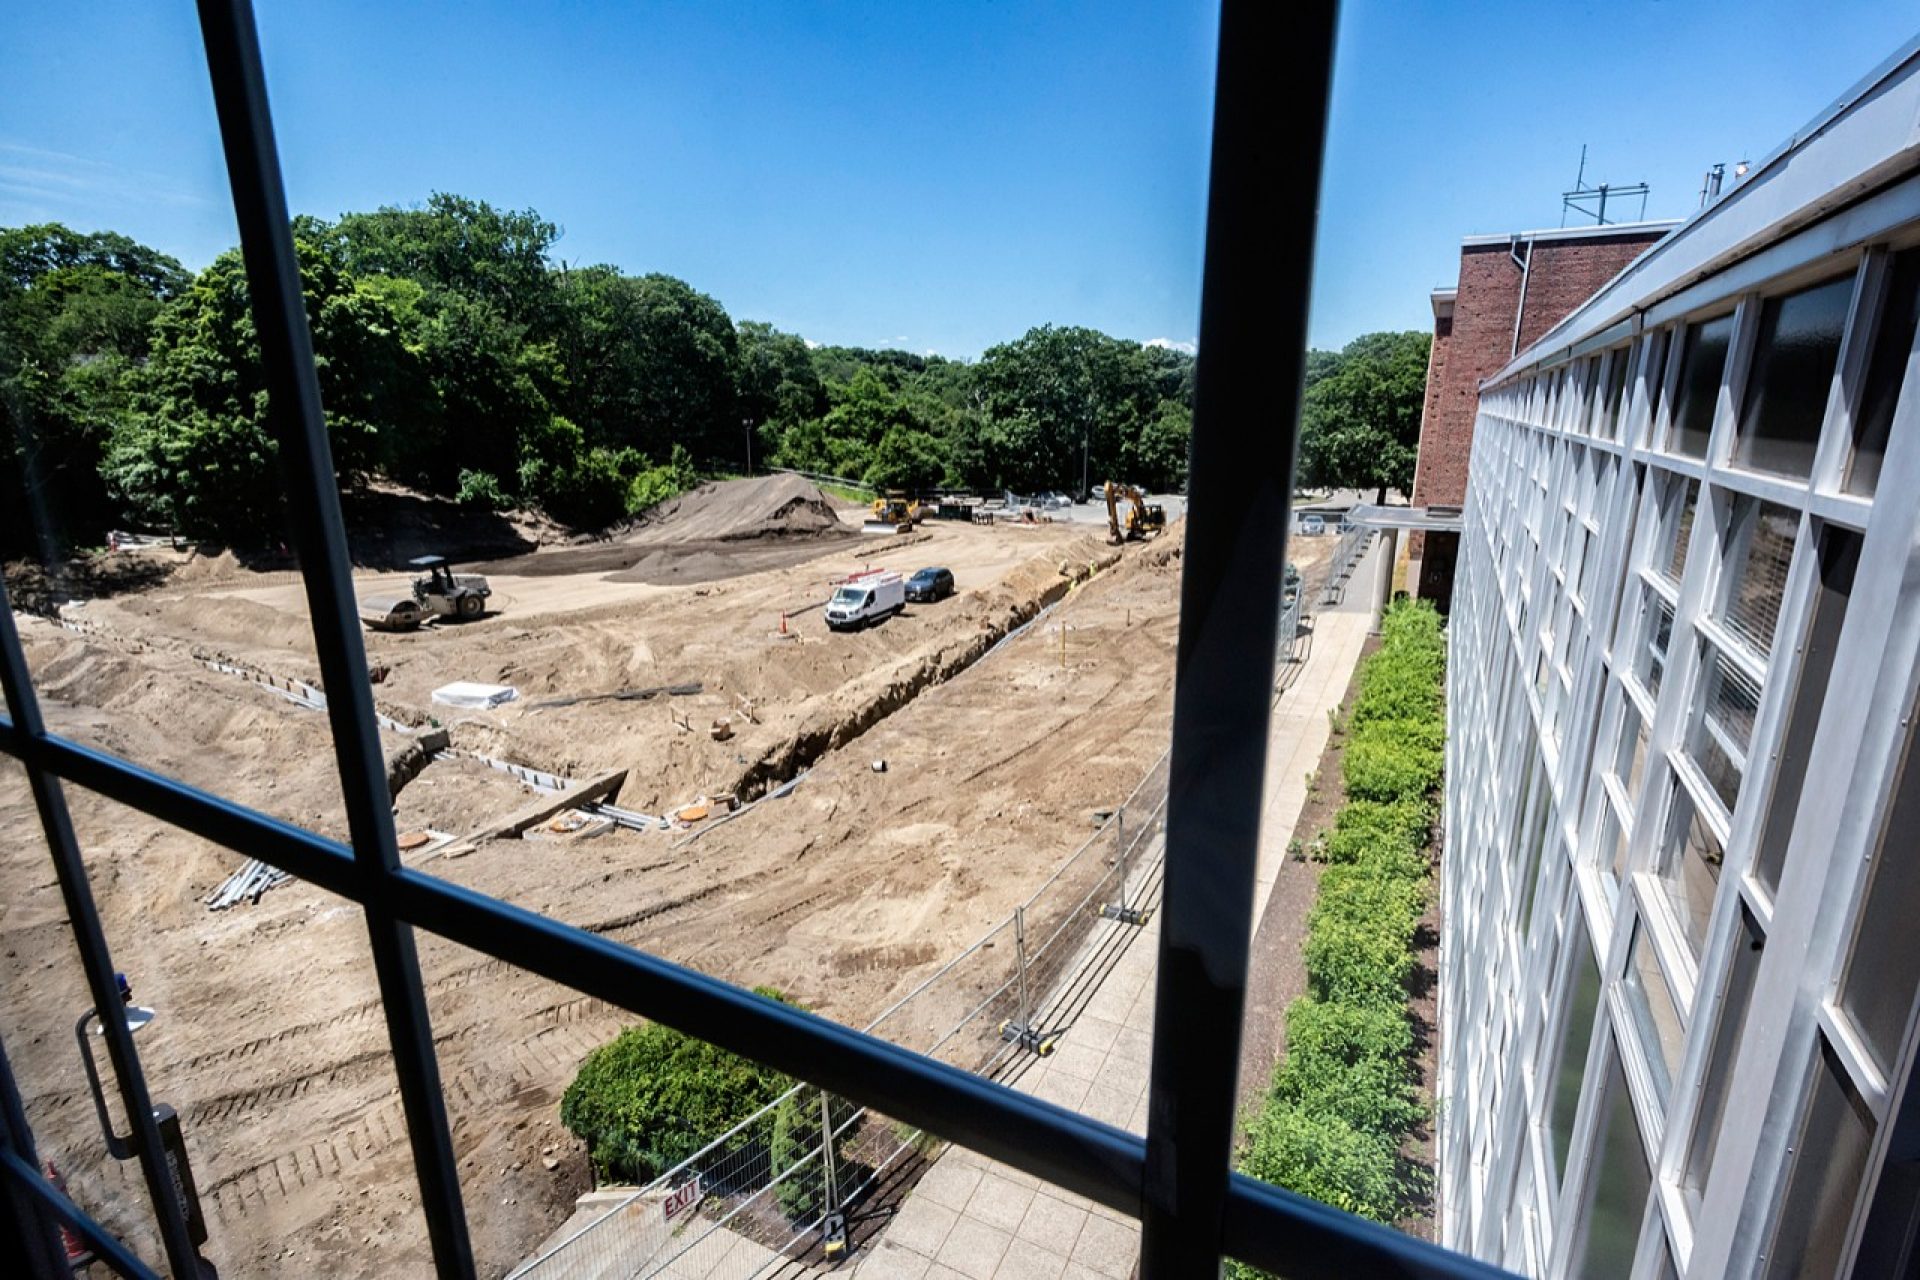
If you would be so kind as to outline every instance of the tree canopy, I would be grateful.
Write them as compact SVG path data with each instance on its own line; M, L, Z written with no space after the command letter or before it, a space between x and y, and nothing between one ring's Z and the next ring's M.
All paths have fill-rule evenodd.
M1356 338L1337 353L1309 351L1302 415L1298 479L1303 486L1375 489L1381 502L1389 488L1410 494L1416 464L1431 336L1419 331L1373 333Z
M343 486L381 477L475 506L533 506L574 527L601 528L710 474L784 465L882 488L1068 491L1114 478L1163 492L1184 485L1193 401L1194 357L1081 327L1041 325L969 362L901 351L819 345L763 322L733 319L719 301L673 276L560 261L561 228L537 212L439 192L422 205L294 219L293 230L336 467ZM278 539L283 520L280 475L243 262L235 249L196 273L124 235L45 225L0 230L0 400L16 430L0 464L27 498L0 528L8 547L96 542L115 524L151 526L202 538L259 545ZM1370 382L1342 353L1322 410L1329 425L1365 406Z

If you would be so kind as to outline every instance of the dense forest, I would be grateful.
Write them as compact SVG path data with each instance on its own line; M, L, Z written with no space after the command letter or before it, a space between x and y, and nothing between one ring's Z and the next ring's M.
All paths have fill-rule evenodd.
M1078 489L1083 465L1095 483L1112 475L1163 492L1183 485L1193 402L1193 357L1078 327L1041 326L970 361L813 344L760 322L733 320L719 302L674 277L556 261L557 226L536 213L438 193L424 205L293 222L334 460L345 485L378 476L480 508L535 507L574 528L600 528L712 474L786 465L884 488ZM6 492L25 495L0 532L13 551L54 529L73 546L99 541L108 527L140 526L235 543L272 539L281 527L280 484L243 264L236 248L198 273L124 236L48 224L0 230L0 401L13 427L13 448L0 453ZM1308 418L1325 441L1303 449L1302 477L1316 483L1402 484L1410 479L1426 353L1423 334L1375 335L1309 360Z

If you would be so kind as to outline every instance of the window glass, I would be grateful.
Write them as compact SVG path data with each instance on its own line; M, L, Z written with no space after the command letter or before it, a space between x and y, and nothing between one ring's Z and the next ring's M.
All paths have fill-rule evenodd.
M1671 793L1665 837L1656 869L1658 881L1697 956L1703 944L1724 857L1722 845L1700 813L1684 786L1675 780Z
M1634 668L1651 694L1657 698L1662 685L1674 621L1674 607L1651 586L1644 586L1644 602L1640 627L1639 649Z
M1727 626L1764 656L1770 652L1799 529L1799 513L1777 504L1742 495L1734 500L1725 547L1725 562L1718 613Z
M1647 722L1632 699L1622 691L1622 716L1614 772L1629 803L1636 796L1644 770L1649 738Z
M1750 374L1733 451L1733 464L1756 470L1803 478L1810 474L1852 295L1853 277L1849 275L1798 292L1765 300L1761 310Z
M1737 1048L1744 1030L1764 944L1764 936L1743 903L1740 913L1741 927L1733 942L1726 985L1706 1062L1700 1102L1683 1169L1683 1185L1697 1205L1704 1191L1714 1148L1724 1116Z
M1685 1039L1684 1027L1667 981L1642 923L1636 921L1623 986L1657 1096L1664 1102L1668 1098L1673 1077L1679 1067Z
M1746 674L1710 645L1702 644L1702 684L1688 750L1718 797L1731 815L1745 771L1760 691Z
M1632 349L1630 345L1617 348L1612 352L1608 370L1603 415L1598 433L1604 437L1617 438L1624 434L1625 391Z
M1771 1278L1833 1276L1837 1270L1873 1135L1873 1121L1864 1103L1845 1076L1844 1070L1823 1039L1815 1066L1815 1077L1794 1150L1795 1154L1782 1201L1766 1273Z
M1593 1035L1600 991L1600 974L1576 894L1568 900L1575 917L1568 946L1575 969L1566 1017L1562 1027L1560 1055L1555 1068L1553 1093L1548 1114L1549 1142L1554 1155L1556 1183L1565 1177L1572 1132L1584 1080L1584 1075Z
M1777 890L1828 684L1836 645L1845 617L1862 536L1854 530L1830 527L1821 534L1818 584L1786 727L1782 737L1767 815L1762 827L1754 863L1756 877L1771 896Z
M1668 446L1672 451L1694 458L1705 458L1733 327L1733 316L1729 314L1686 327L1675 385Z
M1882 306L1859 405L1853 421L1853 449L1844 487L1849 493L1872 494L1875 488L1920 316L1920 249L1911 249L1896 255L1891 266L1888 291Z
M1920 980L1920 950L1911 931L1920 915L1920 844L1914 837L1920 823L1920 764L1911 737L1879 839L1839 996L1840 1004L1856 1027L1883 1075L1891 1075Z
M1597 1280L1617 1280L1631 1273L1651 1185L1651 1174L1616 1051L1610 1065L1604 1110L1594 1140L1594 1164L1584 1237L1570 1275Z
M1663 504L1660 548L1653 562L1677 586L1684 574L1698 499L1699 486L1696 481L1674 477L1668 484Z

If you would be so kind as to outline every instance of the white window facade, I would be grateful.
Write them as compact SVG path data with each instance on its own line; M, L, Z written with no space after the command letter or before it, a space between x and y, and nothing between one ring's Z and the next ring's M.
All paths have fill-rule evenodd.
M1912 1264L1920 1117L1913 1086L1920 951L1920 166L1905 150L1920 90L1912 49L1771 157L1735 192L1686 224L1482 388L1452 605L1440 1009L1439 1193L1442 1242L1529 1274L1580 1277L1881 1275ZM1857 196L1832 180L1854 169L1883 179Z

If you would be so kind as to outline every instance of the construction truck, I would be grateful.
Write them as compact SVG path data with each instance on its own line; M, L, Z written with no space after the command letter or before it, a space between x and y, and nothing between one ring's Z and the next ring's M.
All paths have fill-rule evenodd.
M1163 531L1166 524L1165 510L1161 505L1146 502L1145 495L1134 486L1110 481L1105 484L1105 498L1109 524L1109 543L1116 546L1128 541L1142 540ZM1129 504L1123 523L1119 508L1122 500Z
M444 556L430 555L415 558L408 564L418 572L411 581L411 596L365 597L360 602L360 616L367 626L377 630L412 631L430 619L442 617L468 621L481 618L492 590L483 574L455 574Z
M917 499L911 499L903 491L891 490L874 500L870 517L864 522L863 531L868 533L889 534L910 532L920 517L920 505Z

